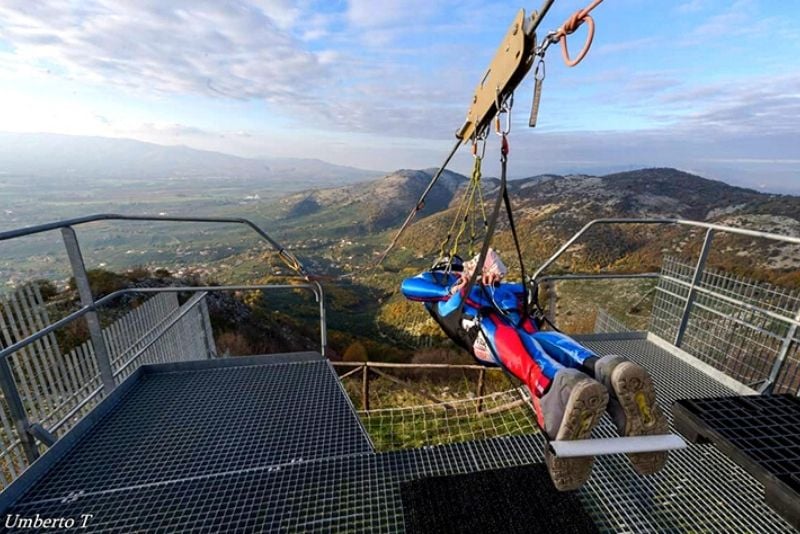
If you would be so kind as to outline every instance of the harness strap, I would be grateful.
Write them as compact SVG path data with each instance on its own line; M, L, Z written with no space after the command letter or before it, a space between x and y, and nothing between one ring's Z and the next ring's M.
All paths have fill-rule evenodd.
M502 192L510 227L516 250L520 267L523 291L523 313L520 319L520 325L530 314L528 292L528 287L526 281L526 275L522 253L513 215L510 198L506 187L504 187ZM506 165L504 161L502 164L502 171L504 175Z

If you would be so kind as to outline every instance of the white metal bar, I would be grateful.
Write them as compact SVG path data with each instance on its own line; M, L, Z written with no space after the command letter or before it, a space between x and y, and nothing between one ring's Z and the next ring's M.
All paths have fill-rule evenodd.
M680 436L672 434L664 435L641 436L561 441L552 441L548 444L557 457L564 458L620 454L656 452L683 449L688 446Z

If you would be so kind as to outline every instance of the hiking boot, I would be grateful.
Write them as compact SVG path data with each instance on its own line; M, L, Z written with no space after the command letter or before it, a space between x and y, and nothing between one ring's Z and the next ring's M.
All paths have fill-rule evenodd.
M534 402L549 440L571 440L588 439L605 410L609 395L607 389L601 384L587 375L575 369L561 369L556 374L547 392ZM558 458L546 447L545 452L545 460L555 487L560 491L575 490L584 484L591 473L594 457Z
M608 406L608 410L617 427L619 434L625 436L638 436L669 434L668 420L657 403L655 390L651 376L645 368L621 356L609 355L601 358L595 363L595 377L607 388L611 396ZM662 452L632 453L628 457L636 471L642 475L649 475L658 471L665 465L667 458L667 451Z

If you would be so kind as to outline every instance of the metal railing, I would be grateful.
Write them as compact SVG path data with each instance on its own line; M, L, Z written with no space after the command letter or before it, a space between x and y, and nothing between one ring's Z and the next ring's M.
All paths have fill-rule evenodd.
M6 480L15 477L39 456L41 445L49 446L68 428L142 364L165 361L164 355L171 354L171 360L215 356L215 349L204 297L211 291L236 291L308 290L312 292L319 309L320 351L325 356L327 344L327 333L324 294L321 284L312 280L300 261L255 224L247 219L117 215L101 214L40 225L0 233L0 242L60 229L81 303L79 309L52 323L45 315L32 315L13 298L11 306L17 318L25 317L26 328L5 333L5 347L0 350L0 424ZM74 226L109 220L135 221L240 224L249 227L268 243L293 270L306 279L304 283L209 286L182 286L120 289L95 301ZM110 326L117 329L116 336L101 328L97 312L100 308L125 295L134 294L176 294L191 293L192 297L179 309L175 298L172 313L156 324L148 324L139 317L136 325L144 330L139 335L122 335L130 326ZM90 340L68 353L60 354L53 332L81 318L86 319ZM37 361L37 351L32 349L46 346L50 357L48 361ZM192 342L202 340L207 348L198 355ZM10 451L18 445L24 453L15 458ZM199 321L194 329L186 330L188 320ZM193 313L202 309L198 320ZM38 292L38 287L22 291Z
M107 349L103 340L94 306L102 304L126 292L158 292L158 289L131 289L119 291L108 295L96 302L92 294L80 246L73 227L90 223L102 221L174 222L187 223L205 223L243 225L251 229L264 241L269 244L292 269L306 280L306 284L291 285L292 288L309 288L314 292L320 307L321 353L325 355L327 338L323 291L320 283L311 279L310 275L299 259L281 245L256 224L247 218L143 216L114 214L96 214L83 217L42 224L4 232L0 232L0 242L60 229L82 305L81 309L49 327L51 331L81 316L85 315L103 379L104 386L108 389L113 388L113 374L108 358ZM205 290L240 290L274 288L284 288L290 286L274 284L270 285L219 286ZM197 288L184 288L180 291L197 291ZM0 361L6 351L0 353Z
M797 335L800 324L800 296L790 297L786 291L760 284L760 291L766 291L785 299L787 304L780 306L769 300L752 299L757 284L754 280L745 284L741 278L736 280L740 287L735 291L723 284L713 284L711 278L724 278L725 274L707 269L707 262L715 231L800 245L800 238L772 233L688 220L663 218L644 219L597 219L588 223L568 240L534 272L532 278L541 283L550 283L569 280L597 280L651 278L658 279L656 306L665 296L671 299L670 312L655 308L652 317L651 330L670 341L674 346L703 354L703 350L698 345L699 331L713 327L725 330L716 333L716 340L709 343L719 343L727 334L728 338L717 350L747 347L749 342L758 343L759 355L750 357L761 361L757 364L739 363L752 368L750 372L722 370L745 382L759 384L761 392L773 392L778 384L784 389L800 394L796 381L800 381L800 346ZM663 268L661 273L618 274L601 273L541 276L591 228L602 225L627 225L631 224L676 225L706 229L696 265L684 267L681 277ZM707 355L708 363L722 368L721 356L713 358ZM698 311L713 315L716 321L696 316ZM745 333L732 330L727 323L746 329ZM754 335L762 336L758 341L752 342ZM792 370L786 371L789 363L793 366ZM689 323L694 316L696 325ZM691 338L692 343L687 343L687 335ZM746 285L747 291L741 289Z
M707 267L698 277L694 277L694 266L678 258L666 257L663 262L661 278L656 288L649 330L663 338L674 339L681 325L692 282L696 279L695 287L697 294L692 304L680 342L684 350L748 386L759 387L764 392L797 392L800 387L800 339L792 319L800 318L800 291L775 286Z
M44 450L65 434L106 396L91 339L63 352L52 332L3 357L2 364L7 376L0 405L0 484L11 482ZM158 295L120 317L101 331L109 349L115 382L119 384L136 368L142 364L181 361L213 356L213 337L210 331L205 300L206 293L199 293L179 307L176 293ZM36 286L22 288L8 298L0 299L3 305L0 315L4 344L28 335L40 322L34 318L46 319L47 309Z

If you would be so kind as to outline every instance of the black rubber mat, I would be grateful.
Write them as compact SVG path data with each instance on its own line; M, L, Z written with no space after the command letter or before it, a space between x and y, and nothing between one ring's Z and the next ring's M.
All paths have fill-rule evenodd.
M469 533L473 534L484 533L590 533L598 531L575 492L560 492L555 489L544 464L530 465L465 474L417 479L400 485L407 532L416 534Z
M683 400L678 400L673 408L676 428L692 442L710 441L765 485L766 502L796 527L800 529L800 399L790 395L744 396Z

